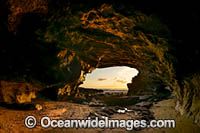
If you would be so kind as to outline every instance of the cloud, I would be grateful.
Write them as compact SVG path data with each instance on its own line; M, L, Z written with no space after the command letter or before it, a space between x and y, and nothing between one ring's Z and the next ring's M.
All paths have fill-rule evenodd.
M117 76L121 79L126 79L127 82L131 82L133 76L134 78L138 73L138 71L136 69L127 67L123 67L120 71L117 72Z
M119 82L125 84L123 83L127 83L127 81L125 80L116 80L116 82Z
M108 80L105 78L99 78L96 80L101 81Z
M113 80L117 80L119 78L115 77L114 76Z

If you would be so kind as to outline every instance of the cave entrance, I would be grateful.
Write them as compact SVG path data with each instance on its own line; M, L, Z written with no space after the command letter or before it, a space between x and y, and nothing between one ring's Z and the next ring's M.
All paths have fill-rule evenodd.
M112 90L116 92L119 91L117 92L127 93L128 89L127 87L127 83L131 83L133 77L137 76L139 72L137 69L128 67L126 66L116 66L114 67L98 68L93 71L91 72L93 73L89 73L86 75L86 79L80 87L81 88L88 89L92 89L103 90L105 94L107 91L107 93Z

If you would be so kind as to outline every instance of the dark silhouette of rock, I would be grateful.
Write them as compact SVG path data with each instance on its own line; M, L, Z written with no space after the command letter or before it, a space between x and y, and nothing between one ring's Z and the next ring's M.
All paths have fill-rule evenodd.
M140 73L133 83L128 84L129 91L129 95L149 93L153 92L156 86L155 83L169 86L174 91L177 98L179 110L199 122L199 107L199 79L200 65L199 61L200 54L200 50L198 46L199 38L199 21L198 4L190 2L182 6L169 2L162 3L162 2L155 3L151 1L147 3L143 1L141 3L136 1L132 2L126 0L119 2L103 1L99 2L89 1L85 1L77 4L73 1L57 0L39 0L35 1L29 0L24 1L4 0L0 0L0 34L1 38L0 55L1 64L0 75L0 81L14 82L19 83L23 81L33 86L37 83L40 90L45 90L47 96L54 97L58 94L64 97L75 96L79 96L79 91L78 87L85 79L85 75L96 68L100 68L114 66L127 66L137 68ZM18 101L15 92L9 91L5 91L1 87L1 97L5 102L10 103ZM7 93L9 92L13 95L8 100ZM23 95L24 89L20 89ZM27 94L31 93L30 88ZM50 91L52 88L57 90ZM25 95L29 99L29 95Z
M134 105L142 107L150 108L152 104L152 102L140 102Z

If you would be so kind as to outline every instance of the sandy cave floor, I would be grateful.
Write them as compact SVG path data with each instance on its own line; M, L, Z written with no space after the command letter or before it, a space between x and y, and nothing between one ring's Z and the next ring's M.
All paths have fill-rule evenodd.
M66 132L120 132L135 132L137 131L127 131L124 129L55 129L49 128L45 129L41 127L40 126L38 121L38 123L35 129L27 129L24 124L24 120L28 115L32 115L36 117L39 121L42 116L48 116L53 119L86 119L88 116L90 112L94 112L98 108L96 107L90 107L87 105L78 104L74 103L66 102L42 101L40 101L39 104L42 105L43 109L39 111L37 110L15 110L0 106L0 132L20 131L29 132L61 132L59 131ZM157 103L154 103L152 107L151 106L150 111L154 113L155 120L156 119L175 119L176 121L176 128L174 129L145 129L136 132L159 132L163 133L166 132L172 132L177 133L186 132L184 133L192 132L190 133L197 132L197 133L200 131L200 127L196 125L190 120L181 116L174 110L175 100L173 99L167 99L169 100L164 100ZM115 114L110 118L117 119L123 119L134 118L134 116L130 114Z

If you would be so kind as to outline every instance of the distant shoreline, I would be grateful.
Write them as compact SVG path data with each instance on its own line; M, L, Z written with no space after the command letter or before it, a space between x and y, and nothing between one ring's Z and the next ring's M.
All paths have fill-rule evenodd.
M88 94L86 93L91 94L127 94L128 90L122 89L115 89L105 88L101 89L97 88L87 88L79 87L79 91L84 94Z
M110 88L89 88L79 87L79 89L93 90L97 90L110 91L128 91L127 87L126 89L124 88L125 89L121 88L123 89Z

